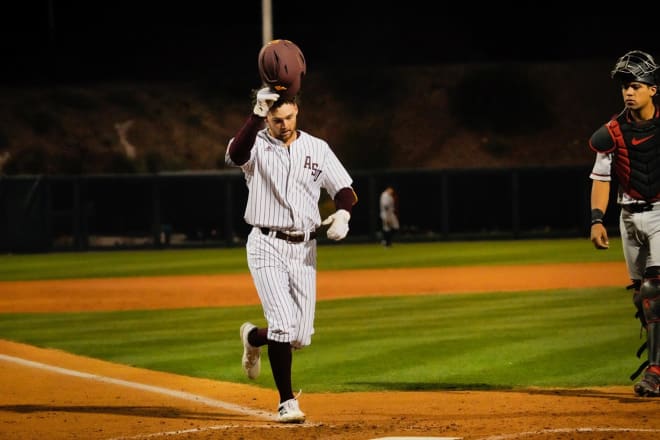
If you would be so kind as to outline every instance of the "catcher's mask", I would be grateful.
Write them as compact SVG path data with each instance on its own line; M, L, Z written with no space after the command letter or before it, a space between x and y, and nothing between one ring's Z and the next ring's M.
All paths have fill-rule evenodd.
M636 81L650 85L657 85L656 71L658 68L653 57L649 54L640 50L633 50L628 52L618 59L611 73L611 77L623 83Z

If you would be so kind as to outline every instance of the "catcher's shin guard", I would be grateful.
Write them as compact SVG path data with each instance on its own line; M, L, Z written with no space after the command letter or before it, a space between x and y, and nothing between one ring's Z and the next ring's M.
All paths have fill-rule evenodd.
M632 280L632 283L625 288L628 290L633 290L632 301L636 309L635 318L639 320L641 324L640 333L640 339L646 334L647 324L644 314L642 304L642 299L640 291L642 283L642 280ZM637 369L636 371L631 374L630 379L632 380L636 379L647 366L649 361L645 360ZM636 357L641 358L647 348L648 340L647 342L646 337L636 353ZM646 274L652 276L654 274Z
M641 280L633 280L632 284L626 287L629 290L633 290L632 301L636 309L635 318L639 319L641 323L642 329L645 329L647 324L645 318L642 306L642 300L640 290L642 282Z
M641 380L634 385L635 394L641 397L660 397L660 277L655 277L645 279L640 290L640 294L642 309L647 323L646 328L646 346L648 353L648 360L643 363L637 371L638 375L644 366L648 366Z
M648 360L650 365L660 365L660 278L655 278L645 279L641 286L640 293L642 307L647 326L647 340Z
M647 339L645 343L637 352L638 357L641 357L644 347L646 347L648 356L646 361L642 363L636 372L631 375L631 380L636 378L646 366L660 366L660 277L656 276L649 278L645 278L641 286L638 300L642 310L643 316L646 326Z

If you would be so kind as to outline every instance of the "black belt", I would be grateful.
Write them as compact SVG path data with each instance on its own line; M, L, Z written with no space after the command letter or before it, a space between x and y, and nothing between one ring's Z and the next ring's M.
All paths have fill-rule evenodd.
M627 204L621 204L621 208L630 213L638 213L652 210L657 206L651 203L631 203Z
M263 234L268 235L274 231L274 235L276 238L285 240L289 242L297 243L305 241L305 234L301 235L290 235L282 231L269 229L270 228L261 227L260 230ZM309 232L309 240L313 240L316 239L317 235L316 231Z

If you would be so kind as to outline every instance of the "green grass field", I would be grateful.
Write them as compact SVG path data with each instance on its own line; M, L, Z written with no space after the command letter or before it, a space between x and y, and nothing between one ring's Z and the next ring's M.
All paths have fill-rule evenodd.
M557 240L446 242L426 243L398 243L390 250L375 244L331 244L318 246L318 271L329 270L404 267L419 267L572 262L623 261L619 240L613 239L610 251L596 251L588 239L563 239ZM145 276L168 275L238 273L247 271L244 247L235 248L168 250L116 251L22 255L0 255L0 281L17 280Z
M623 286L595 289L569 289L489 294L485 279L483 292L474 294L409 296L325 301L318 303L315 335L311 346L294 354L294 387L310 392L375 390L506 389L532 386L553 387L577 387L632 384L628 377L642 361L634 356L642 342L629 293ZM51 348L128 365L198 377L273 387L267 356L263 356L262 375L255 383L245 379L240 364L242 349L238 335L239 324L247 320L263 325L264 321L260 306L117 312L0 314L0 338ZM613 239L610 251L595 251L586 238L542 241L450 242L415 244L398 244L387 250L376 244L319 246L319 271L361 268L517 264L560 262L623 261L619 242ZM0 256L0 280L25 280L58 278L206 274L247 272L243 248L230 249L79 253Z

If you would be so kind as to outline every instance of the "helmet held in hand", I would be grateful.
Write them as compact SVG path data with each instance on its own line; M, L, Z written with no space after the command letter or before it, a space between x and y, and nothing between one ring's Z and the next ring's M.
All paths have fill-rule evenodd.
M289 40L283 39L277 39L269 42L263 46L258 55L258 64L260 77L264 85L270 87L282 97L287 98L292 98L298 93L301 87L303 79L306 73L306 63L305 58L301 50L296 44Z

